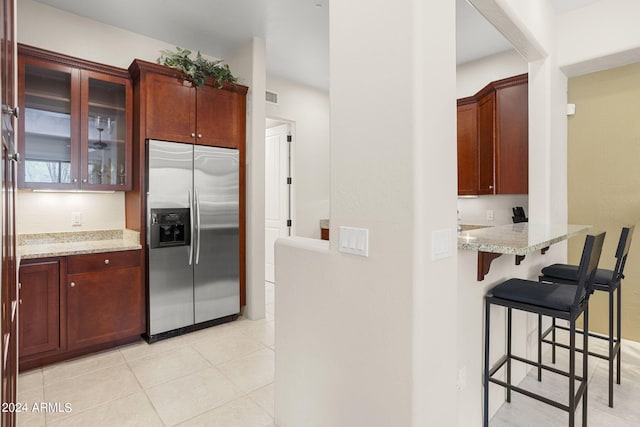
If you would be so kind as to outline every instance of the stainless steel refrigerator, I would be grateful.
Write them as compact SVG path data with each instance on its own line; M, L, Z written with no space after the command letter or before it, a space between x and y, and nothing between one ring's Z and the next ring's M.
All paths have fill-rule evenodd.
M148 309L147 338L150 342L200 327L235 319L240 311L239 288L239 150L153 140L147 140L147 189Z

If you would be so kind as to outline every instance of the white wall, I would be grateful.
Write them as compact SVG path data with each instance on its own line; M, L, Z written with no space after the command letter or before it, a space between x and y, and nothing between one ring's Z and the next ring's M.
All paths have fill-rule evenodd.
M330 12L331 114L331 225L332 243L281 239L276 245L276 423L282 427L363 425L370 426L451 425L456 413L455 375L456 309L454 230L456 195L454 2L443 2L427 7L426 2L373 0L332 3ZM369 229L369 257L365 258L339 253L335 245L340 225ZM431 261L431 235L434 230L449 231L453 257ZM378 74L382 58L396 70L392 77Z
M230 55L227 60L230 67L239 77L240 81L250 87L247 97L246 174L246 290L247 302L245 315L252 320L264 318L265 314L265 192L264 184L265 170L265 146L264 142L265 128L265 116L266 50L265 41L258 38L253 38Z
M267 90L279 93L279 105L266 103L266 117L279 119L293 124L295 129L293 145L294 159L294 198L295 202L294 229L297 236L313 238L320 238L319 220L329 218L330 169L329 160L329 94L325 92L271 75L267 75Z

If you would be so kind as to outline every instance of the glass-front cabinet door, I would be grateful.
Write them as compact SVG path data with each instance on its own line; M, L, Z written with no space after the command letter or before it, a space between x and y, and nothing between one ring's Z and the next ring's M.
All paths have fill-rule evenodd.
M19 87L20 104L24 112L24 119L19 121L22 144L20 148L23 158L20 163L18 183L20 187L57 189L76 188L78 181L77 169L78 155L78 133L73 131L79 126L79 99L78 70L63 65L27 59L19 61L19 76L22 83Z
M130 169L127 138L131 130L130 115L126 113L131 110L130 85L128 80L86 71L82 75L82 83L83 105L81 172L82 178L82 187L98 190L103 189L123 189L129 178L127 173Z
M24 119L20 120L19 151L22 157L19 167L18 186L22 188L61 190L124 191L131 189L132 87L127 71L104 65L89 62L30 47L19 45L18 67L19 107L24 110Z

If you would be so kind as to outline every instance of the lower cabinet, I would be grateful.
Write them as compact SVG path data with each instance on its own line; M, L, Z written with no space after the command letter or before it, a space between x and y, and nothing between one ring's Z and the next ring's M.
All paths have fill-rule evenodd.
M60 306L59 302L60 278L60 259L29 263L20 267L19 278L19 302L20 306L19 327L19 355L22 357L59 350L61 346L60 331Z
M41 260L27 260L20 268L20 369L23 370L56 362L138 338L145 331L144 296L144 287L141 282L140 261L140 250L52 258Z
M120 252L74 256L68 258L67 273L67 342L69 350L105 343L140 334L144 331L143 322L144 316L142 311L144 304L140 275L138 251L132 252Z

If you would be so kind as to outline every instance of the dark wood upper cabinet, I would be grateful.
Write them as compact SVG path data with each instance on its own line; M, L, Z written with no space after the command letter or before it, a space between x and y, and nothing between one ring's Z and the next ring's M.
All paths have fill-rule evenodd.
M468 99L458 101L457 114L457 131L458 175L458 195L473 195L477 194L478 188L478 140L477 117L477 105L474 99Z
M124 70L90 62L19 44L18 68L19 105L24 114L20 127L19 149L23 159L20 165L18 183L21 188L105 190L127 190L131 188L132 87L128 73Z
M185 79L180 71L167 67L139 60L135 60L129 68L134 80L140 80L140 87L144 86L145 96L139 111L145 116L145 138L231 148L238 148L244 143L245 133L245 102L247 87L224 82L221 88L211 79L201 86L197 87Z
M528 194L528 80L527 73L490 83L474 96L458 100L458 159L459 195L508 194ZM473 106L475 106L476 138L475 158L477 165L476 186L473 190L473 166L470 157L474 155L472 144L473 132L469 127L473 120Z

